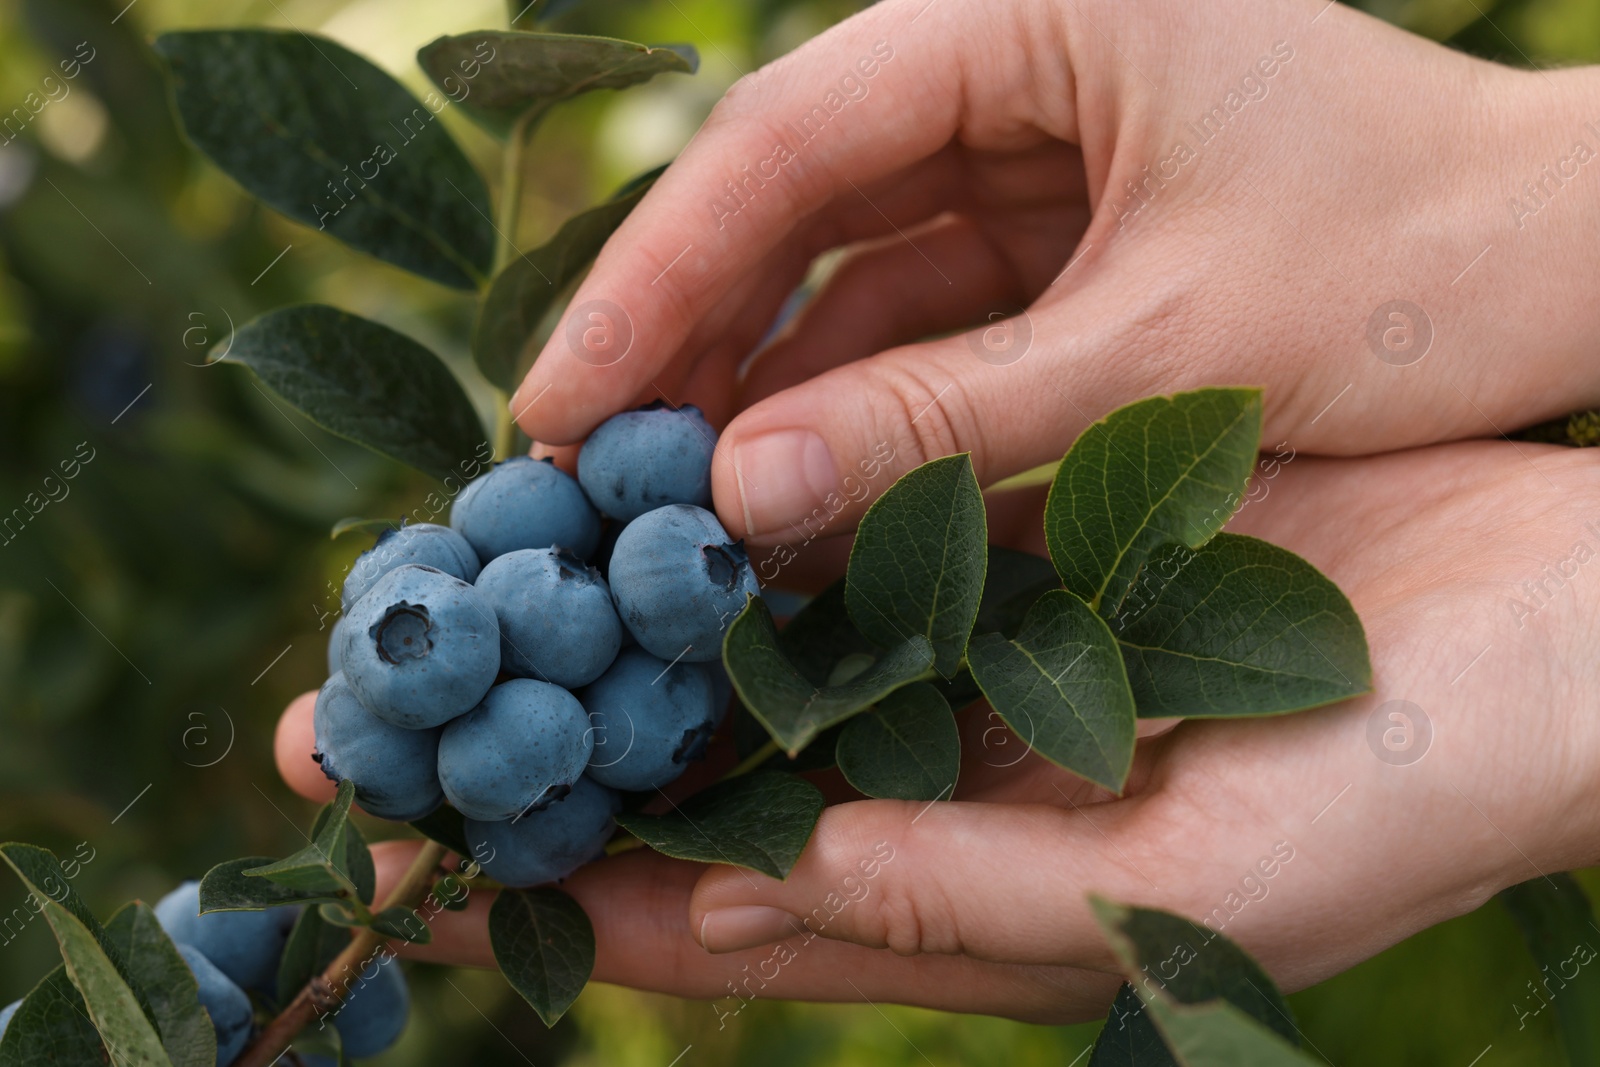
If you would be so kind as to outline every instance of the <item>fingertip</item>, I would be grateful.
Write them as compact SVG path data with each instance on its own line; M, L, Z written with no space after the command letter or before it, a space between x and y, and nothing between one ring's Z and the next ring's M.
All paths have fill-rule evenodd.
M535 441L531 445L529 455L536 460L550 459L558 468L576 477L578 455L581 445L553 445Z
M334 795L337 786L324 776L320 766L313 757L315 749L314 710L317 693L313 690L296 698L288 705L277 725L274 740L274 755L279 772L287 785L300 795L317 802L328 802Z

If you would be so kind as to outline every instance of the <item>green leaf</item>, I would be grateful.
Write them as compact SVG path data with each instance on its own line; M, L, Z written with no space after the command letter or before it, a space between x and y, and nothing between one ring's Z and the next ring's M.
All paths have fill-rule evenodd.
M347 517L335 523L329 532L330 539L335 540L348 533L355 532L377 535L389 530L397 529L402 525L399 520Z
M871 797L912 800L946 799L953 793L960 763L960 740L952 710L936 687L923 681L904 686L882 699L874 710L848 721L836 745L838 766L850 785Z
M217 1035L205 1010L200 1005L200 987L150 907L137 901L122 906L106 925L106 933L121 954L136 987L149 1002L162 1043L175 1067L210 1067L217 1062Z
M605 243L663 172L663 167L632 181L610 200L568 219L551 239L539 248L519 255L496 276L483 301L474 327L472 346L475 362L486 378L504 391L512 391L521 377L524 354L543 319L562 292L590 265Z
M416 60L436 85L482 127L501 137L509 136L518 124L533 125L554 105L595 89L622 89L668 72L695 73L699 61L696 51L689 45L651 46L602 37L530 32L483 30L457 36L443 36L420 49Z
M292 930L280 959L277 980L277 996L280 1005L288 1004L315 975L322 973L351 941L351 936L346 929L329 923L322 918L319 908L308 907L302 911Z
M1515 885L1498 895L1521 931L1537 969L1534 985L1544 984L1549 1002L1555 1007L1556 1024L1570 1064L1600 1063L1600 968L1585 965L1595 962L1600 938L1589 898L1571 874L1558 873ZM1532 994L1518 997L1512 1008L1523 1026L1527 1018L1539 1014L1547 1004L1546 999ZM1556 990L1551 994L1549 981L1556 981Z
M492 904L488 919L490 940L496 961L512 986L532 1006L547 1026L553 1026L581 993L592 972L595 958L595 943L592 925L581 907L568 895L554 888L503 889Z
M350 880L362 902L368 904L373 903L376 891L376 878L375 865L363 834L355 824L348 821L349 805L344 803L342 789L336 792L335 801L320 810L312 828L313 841L325 842L330 855L335 855L337 830L329 827L332 819L341 818L346 822L342 830L343 842L343 860L337 866ZM351 794L353 799L354 788L352 783ZM348 783L340 782L341 787Z
M292 219L325 231L357 249L447 286L476 288L488 273L495 245L488 194L482 179L436 118L447 102L433 94L423 103L378 67L333 41L292 30L204 30L163 34L154 45L167 64L175 107L190 141L245 189Z
M1261 966L1229 939L1179 916L1152 909L1125 907L1091 896L1094 912L1130 984L1119 997L1096 1045L1091 1067L1180 1064L1189 1067L1222 1067L1313 1063L1297 1052L1298 1034L1286 1001Z
M815 597L790 619L778 636L778 647L800 674L817 686L826 686L838 672L840 664L854 657L866 656L875 662L887 650L884 646L864 636L851 620L846 605L846 578L840 578Z
M786 878L807 843L824 806L824 798L814 785L794 775L769 771L759 771L720 782L674 806L669 814L653 815L626 812L617 816L618 824L657 851L680 859L742 866L779 879Z
M459 856L472 860L472 849L466 838L463 816L453 808L442 806L424 818L411 821L409 825L430 839L442 844Z
M1093 1047L1087 1067L1173 1067L1176 1063L1150 1016L1146 1014L1143 1001L1132 985L1124 983L1119 990Z
M1145 1004L1172 1055L1171 1061L1183 1067L1325 1067L1324 1061L1306 1054L1228 1002L1215 1001L1194 1005L1177 1004L1155 993Z
M1261 393L1256 389L1205 389L1166 397L1154 397L1122 407L1086 429L1062 460L1045 504L1045 534L1051 558L1066 587L1106 617L1114 614L1133 578L1156 546L1170 542L1199 547L1220 530L1239 504L1258 452L1262 418Z
M370 925L370 915L358 915L342 902L324 902L318 906L317 911L324 921L334 926L350 929L364 928Z
M91 934L101 949L118 968L124 980L133 985L132 974L127 971L114 942L71 886L71 877L62 867L56 856L48 850L29 844L12 842L0 845L0 855L21 880L32 898L30 903L42 909L44 904L55 903L67 912Z
M798 753L792 757L781 751L775 752L760 766L765 769L793 772L803 772L828 769L836 766L836 746L838 738L848 724L848 720L828 728L817 735ZM737 756L742 762L773 740L765 727L741 702L735 702L734 716L731 723L731 731Z
M1120 791L1131 766L1137 728L1134 702L1120 652L1106 624L1075 596L1061 589L1042 595L1027 614L1015 639L998 634L980 634L973 639L969 651L970 670L995 711L1029 748L1078 775L1114 791Z
M246 857L218 864L203 876L200 883L200 898L201 912L241 910L263 910L274 907L343 899L332 894L299 890L247 873L278 862L270 857Z
M1060 587L1061 583L1052 563L1046 557L989 544L985 579L974 630L978 632L994 632L1012 636L1020 627L1029 608L1044 593Z
M117 944L71 887L72 878L50 851L29 844L9 843L0 845L0 855L23 882L31 897L29 904L45 917L60 948L69 978L88 1002L89 1013L99 1031L106 1032L104 1019L124 1025L124 995L132 999L144 1027L153 1035L157 1017ZM157 1036L155 1046L161 1057L155 1063L168 1063ZM137 1036L131 1047L136 1053L144 1047ZM108 1032L121 1035L121 1030L113 1029Z
M846 683L819 687L798 672L782 651L769 607L760 598L752 596L725 635L723 653L726 670L743 703L770 733L793 756L821 731L867 708L897 687L926 675L933 664L933 647L923 635L913 635Z
M460 462L476 454L484 439L482 427L462 387L432 352L405 336L375 322L323 305L302 305L271 311L238 329L225 360L246 364L266 386L326 430L443 480Z
M434 905L449 911L465 911L470 905L470 894L471 888L459 874L449 873L436 880L430 890L430 899Z
M348 823L349 809L354 796L354 784L346 780L340 782L334 801L322 809L314 825L312 842L291 856L244 872L246 876L266 879L292 890L331 898L348 905L370 903L374 891L375 875L370 854L358 830ZM366 918L359 908L356 913Z
M984 587L987 531L983 499L967 453L928 462L902 476L869 509L860 522L847 569L846 602L852 619L863 634L886 646L897 645L915 635L925 636L934 646L936 671L947 678L955 674L963 659Z
M53 970L25 996L0 1040L0 1067L34 1067L41 1064L101 1064L109 1061L100 1037L89 1017L81 995L72 984L63 965Z
M1178 544L1156 549L1109 623L1120 644L1140 716L1214 717L1275 714L1300 710L1352 697L1371 688L1371 669L1363 627L1348 600L1332 582L1294 553L1253 538L1223 533L1195 551Z
M122 972L125 965L102 945L103 932L85 925L70 909L46 899L42 912L58 940L68 977L81 994L89 1016L100 1033L106 1036L115 1067L174 1067L163 1046L161 1038L134 990Z
M951 708L957 711L964 709L981 699L984 694L969 670L962 670L950 679L937 679L932 683Z
M430 943L432 938L431 928L420 916L414 908L405 906L394 906L378 912L367 925L387 937L421 945Z

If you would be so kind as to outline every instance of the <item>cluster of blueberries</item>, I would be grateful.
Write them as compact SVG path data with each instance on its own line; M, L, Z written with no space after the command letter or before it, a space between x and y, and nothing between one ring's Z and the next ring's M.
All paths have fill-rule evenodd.
M703 753L732 692L720 663L722 632L759 588L746 554L708 510L715 433L696 408L655 404L613 417L596 429L580 451L577 480L549 462L515 457L467 484L452 508L449 527L419 523L387 532L348 572L329 650L330 675L315 704L316 758L328 779L353 781L357 802L373 816L402 821L422 819L448 800L462 815L475 861L502 885L530 886L558 880L604 851L624 791L651 791L674 780ZM198 883L187 881L157 904L155 913L193 972L217 1033L219 1067L239 1056L255 1029L250 990L273 996L280 956L299 909L199 914ZM372 963L332 1020L348 1058L374 1056L397 1041L409 1015L409 993L398 963ZM19 1005L0 1009L0 1035ZM310 1067L331 1067L331 1060L301 1056Z
M196 979L200 1002L209 1014L217 1037L217 1067L226 1067L242 1053L254 1032L254 1011L249 992L275 997L279 962L289 934L301 910L295 906L258 911L211 912L201 916L198 882L186 881L162 898L154 908L155 915ZM331 1018L347 1058L375 1056L395 1043L406 1025L410 1008L409 991L398 962L374 960L350 987L344 1002ZM301 1054L301 1061L309 1067L335 1067L330 1058ZM17 1001L0 1011L0 1036L21 1003Z
M329 780L354 782L356 801L371 815L405 822L424 818L447 801L462 814L474 861L502 885L529 886L559 880L603 851L624 791L653 791L678 777L704 751L731 693L720 664L721 634L759 587L742 544L732 542L708 506L715 433L697 409L654 404L609 418L582 445L576 480L549 461L510 458L468 484L453 504L449 527L421 523L386 532L350 569L329 650L330 675L315 701L315 756Z

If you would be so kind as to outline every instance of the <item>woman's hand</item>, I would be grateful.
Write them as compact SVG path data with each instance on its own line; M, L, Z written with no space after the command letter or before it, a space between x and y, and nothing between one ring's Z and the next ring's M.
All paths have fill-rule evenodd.
M1142 396L1209 384L1266 386L1267 442L1288 439L1303 453L1351 454L1495 433L1600 402L1591 338L1600 332L1596 206L1600 200L1596 71L1522 72L1468 58L1327 0L1171 4L1148 0L884 0L740 82L608 245L512 404L533 439L570 445L617 409L655 397L700 404L725 429L714 468L716 508L731 532L763 543L784 538L884 442L897 458L870 496L925 459L970 449L982 484L1057 459L1090 419ZM736 372L817 255L843 246L845 259L799 319L741 375ZM834 519L830 534L852 527L864 501Z
M964 716L964 757L956 802L918 804L864 799L830 806L787 882L724 866L708 868L637 851L586 866L565 883L596 923L598 979L711 1000L720 1015L750 998L893 1001L1051 1022L1103 1014L1118 983L1109 951L1085 904L1088 892L1176 911L1240 941L1290 990L1321 980L1428 926L1474 908L1500 887L1600 861L1600 724L1590 712L1600 685L1600 469L1586 452L1484 441L1363 459L1295 459L1230 526L1301 553L1345 590L1365 624L1374 660L1373 695L1282 719L1190 721L1141 744L1125 797L1112 798L1021 748L980 706ZM466 912L441 914L431 946L404 949L416 957L489 964L483 893ZM293 788L321 799L332 790L311 760L310 701L291 705L279 729L279 764ZM380 845L380 879L395 878L414 845ZM809 917L815 937L792 935L792 920Z

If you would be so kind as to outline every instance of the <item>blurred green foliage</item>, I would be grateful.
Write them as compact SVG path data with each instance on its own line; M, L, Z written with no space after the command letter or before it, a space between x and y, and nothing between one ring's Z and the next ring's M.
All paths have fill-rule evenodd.
M463 367L472 302L341 248L256 206L180 141L146 40L160 29L241 24L291 25L330 34L422 90L413 50L438 34L506 24L501 0L0 0L0 101L9 110L87 41L94 57L23 129L0 132L0 253L0 520L12 519L0 536L0 838L34 840L65 854L93 850L77 887L103 915L133 895L151 899L224 857L291 851L310 808L279 784L271 763L273 726L284 702L322 677L326 627L342 571L366 539L329 540L328 528L343 516L398 514L418 504L433 486L388 462L313 428L233 369L206 367L204 353L255 313L301 299L328 301L407 331ZM383 1063L549 1064L663 1067L692 1046L684 1064L1078 1064L1097 1026L1049 1028L885 1006L756 1003L722 1031L708 1006L595 985L555 1031L547 1032L495 974L415 968L420 1004L408 1038ZM730 82L852 12L852 0L590 0L563 15L562 30L696 44L705 62L700 75L582 99L552 116L529 154L521 240L525 247L638 172L672 157ZM1426 932L1293 999L1308 1046L1336 1063L1466 1066L1491 1046L1494 1065L1554 1062L1558 1052L1548 1016L1519 1031L1514 1009L1534 971L1509 918L1495 905ZM1524 65L1600 60L1600 6L1590 0L1368 0L1373 13L1484 56ZM24 901L20 885L0 881L0 1004L22 995L57 958L43 925L3 921ZM452 131L480 165L491 155L487 135L447 115ZM1351 930L1386 903L1381 894L1350 905ZM384 823L365 823L371 837L393 833Z

